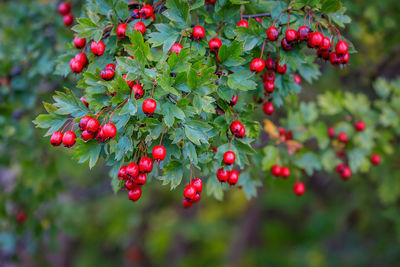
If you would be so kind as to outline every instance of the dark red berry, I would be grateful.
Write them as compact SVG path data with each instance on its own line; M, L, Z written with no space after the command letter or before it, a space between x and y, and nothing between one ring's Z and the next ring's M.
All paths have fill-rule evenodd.
M192 199L194 198L196 194L196 190L195 187L189 184L190 185L186 185L186 187L184 189L184 197L187 199Z
M231 124L230 129L233 135L234 135L238 138L243 138L245 134L245 128L241 122L237 121L233 121Z
M148 157L142 157L139 162L139 171L142 173L150 173L152 171L153 167L153 161Z
M274 81L266 81L264 84L264 90L268 93L272 93L274 91L275 85Z
M146 29L146 27L144 23L139 21L140 22L135 23L134 27L133 25L133 30L137 30L138 31L143 35L145 33Z
M69 3L67 2L61 2L58 7L58 12L60 15L64 15L68 14L71 10L71 7Z
M77 36L75 36L73 41L74 45L77 49L79 49L83 48L86 44L86 39L84 38L80 38Z
M63 16L63 19L64 25L68 26L72 25L73 21L74 18L72 14L67 14Z
M285 34L286 40L290 43L296 42L298 37L298 34L296 30L292 29L287 29L289 30L286 30Z
M238 182L239 178L239 174L236 170L232 170L229 172L228 183L228 184L232 186L233 185L234 185Z
M182 204L185 209L190 208L191 207L193 203L185 198L184 197L183 202Z
M64 146L69 148L73 146L75 144L76 140L76 136L74 132L72 131L69 131L65 132L62 138L62 142Z
M18 223L23 224L26 220L26 215L24 211L18 211L17 216L16 214L16 219Z
M349 53L348 52L344 54L341 58L341 64L347 64L349 61Z
M236 104L238 100L238 95L233 95L231 100L229 104L231 106L237 105Z
M272 26L267 29L267 36L270 41L274 41L278 39L279 33L278 29L276 27Z
M199 201L200 201L201 197L201 194L198 192L197 192L193 199L190 200L190 202L195 203Z
M330 61L333 66L337 66L341 63L341 59L337 54L336 52L331 52L329 58Z
M200 25L196 25L198 26L193 27L193 32L192 34L194 39L196 40L200 40L204 38L205 32L204 28Z
M144 185L146 183L147 177L145 173L139 173L139 174L135 180L135 183L138 185Z
M141 8L140 12L143 17L147 19L148 18L152 17L152 16L154 13L154 11L151 5L145 5Z
M128 192L128 198L132 201L138 201L136 200L140 199L142 192L141 188L138 186L136 186Z
M126 166L122 166L119 170L117 175L120 181L121 180L127 180L128 176L127 178L127 168Z
M301 182L297 182L296 184L295 182L294 189L293 187L294 193L298 196L300 196L304 194L306 189L304 184Z
M131 13L131 17L134 19L139 19L141 15L140 12L140 10L138 9L134 9Z
M108 81L112 79L114 76L115 75L115 71L112 69L105 69L101 71L100 75L101 79Z
M103 55L105 50L105 46L103 42L101 41L98 42L92 41L91 45L91 49L92 53L96 56L100 56Z
M286 74L287 69L287 65L285 64L281 65L280 66L279 61L277 61L277 65L276 70L277 73L282 75Z
M153 160L158 162L164 160L166 155L166 151L165 147L161 145L157 145L156 147L155 145L152 151Z
M266 59L265 62L266 69L271 71L275 71L276 67L276 61L272 58L270 57Z
M265 66L265 62L260 58L256 58L252 60L250 64L250 70L254 72L259 73L263 70Z
M225 152L223 156L223 160L224 164L228 165L232 165L234 163L235 159L235 153L231 151L226 151L228 152Z
M309 37L309 35L312 31L309 27L305 26L301 26L298 30L298 37L300 41L307 41Z
M170 54L175 53L177 54L175 55L178 55L183 47L182 45L178 43L174 43L171 47L170 52L172 53Z
M280 176L285 179L289 177L290 175L290 169L288 167L284 166L280 168Z
M286 38L283 38L281 42L281 44L282 48L286 51L288 51L292 50L293 46L293 44L289 42L288 42Z
M237 22L237 26L239 27L243 27L248 28L249 26L247 21L245 20L241 20Z
M281 170L280 166L275 164L275 165L272 166L270 171L272 175L276 177L280 176Z
M224 168L220 168L219 170L218 168L216 175L218 179L221 183L226 182L228 181L229 175L229 171L227 170L222 169Z
M331 59L330 58L330 49L328 50L324 50L318 49L317 52L317 56L322 59L327 60Z
M114 138L116 135L117 131L116 126L112 123L106 123L103 127L103 134L106 139Z
M351 169L347 166L344 166L342 171L341 174L341 178L344 180L346 180L350 178L352 174L352 173Z
M335 129L333 127L329 127L328 130L328 136L331 138L329 139L333 139L335 135Z
M364 131L366 127L366 125L364 121L357 121L354 126L356 131Z
M274 107L272 103L271 102L268 102L264 103L264 104L262 108L263 108L263 112L267 115L272 115L274 111Z
M139 99L143 97L144 93L142 86L139 84L135 84L132 86L132 90L134 94L135 99Z
M348 141L348 137L346 133L342 132L340 132L337 137L338 141L342 143L347 143Z
M338 164L335 169L335 171L339 174L341 174L343 172L345 165L343 164Z
M209 48L212 52L217 53L218 53L219 49L222 45L222 44L221 40L217 37L214 37L210 39L209 44Z
M116 33L119 39L121 39L125 38L126 34L126 32L127 24L123 24L125 23L121 24L120 24L117 26Z
M126 180L125 185L125 186L128 190L132 190L133 189L137 186L134 181L130 180Z
M348 46L347 42L343 41L339 41L336 45L335 48L335 52L339 55L343 55L347 53L348 51Z
M195 180L192 180L191 184L195 189L197 193L201 193L203 188L203 185L201 179L197 178L193 179Z
M380 155L376 154L372 154L370 160L373 165L379 165L379 164L381 160L381 159Z
M128 164L126 167L126 173L128 177L133 179L137 177L139 173L139 168L137 164L133 162L133 163Z
M147 115L151 115L154 114L155 108L156 110L157 105L156 101L153 99L148 99L144 100L142 107L143 112Z
M273 72L268 72L270 71L266 72L265 72L262 77L263 81L263 82L270 81L275 81L275 76Z
M86 130L83 130L81 134L81 136L82 140L87 141L91 139L95 138L96 134L95 133L91 133Z
M86 128L87 131L91 133L95 133L98 132L100 125L99 121L95 118L91 118L91 119L87 121Z
M63 133L59 131L57 131L53 133L50 139L50 143L54 146L59 146L62 142L63 137Z

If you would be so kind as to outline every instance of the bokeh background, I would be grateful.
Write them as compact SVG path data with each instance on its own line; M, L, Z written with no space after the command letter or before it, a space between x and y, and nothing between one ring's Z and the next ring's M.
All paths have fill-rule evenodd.
M107 166L99 165L90 172L87 165L78 165L66 149L52 149L43 132L34 128L32 121L43 109L41 102L48 100L52 91L73 85L73 80L62 79L54 73L55 59L63 50L64 44L72 39L72 31L63 25L62 18L56 14L57 1L45 0L36 1L14 0L0 2L0 248L0 266L397 266L400 262L400 220L399 207L400 185L397 181L387 185L393 190L377 190L377 186L388 173L388 165L392 170L399 166L398 143L393 143L396 153L384 159L384 163L366 175L356 175L344 184L338 177L321 172L307 180L307 193L300 198L292 194L292 183L276 183L266 180L255 199L248 201L240 190L230 190L222 202L205 197L189 211L181 208L181 195L156 182L146 185L146 192L137 204L128 201L125 194L112 194ZM400 4L397 0L342 0L352 21L343 34L353 42L359 53L352 55L350 65L342 70L321 63L322 77L312 85L303 83L302 100L314 100L316 95L328 90L338 90L366 93L371 99L375 98L372 86L377 78L395 79L400 69L400 36L398 32ZM82 1L72 1L74 16L80 16Z

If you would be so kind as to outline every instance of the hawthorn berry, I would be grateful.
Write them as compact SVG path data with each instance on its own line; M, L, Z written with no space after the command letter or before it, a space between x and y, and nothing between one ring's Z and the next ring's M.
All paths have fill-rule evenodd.
M147 19L151 17L154 13L154 11L151 5L145 5L141 8L140 12L142 17L146 18Z
M106 123L103 127L103 134L106 139L114 138L116 135L117 131L116 126L112 123Z
M339 164L335 167L335 171L339 174L341 174L343 172L345 165L343 164Z
M106 65L105 68L106 69L111 69L115 71L116 67L115 64L111 63L110 63Z
M221 183L226 182L228 181L229 175L229 171L227 170L222 169L224 168L220 168L219 170L218 168L216 175L218 179Z
M224 164L228 165L232 165L234 163L235 159L235 153L231 151L226 151L223 156L223 160Z
M252 60L250 64L250 70L253 72L259 73L263 70L265 66L265 62L260 58L256 58Z
M212 52L217 53L218 53L219 50L222 45L222 44L221 40L217 37L214 37L210 39L209 44L209 48Z
M341 58L341 63L343 64L347 64L349 61L349 53L348 52L344 54Z
M292 50L293 46L293 44L289 42L286 38L283 38L281 42L281 44L282 48L286 51L288 51Z
M374 165L379 165L379 164L381 160L381 158L379 154L372 154L370 158L371 163Z
M342 171L341 174L341 178L344 180L346 180L350 178L352 174L352 173L351 169L347 166L344 166Z
M138 31L143 35L145 33L146 29L146 27L144 23L140 21L134 24L136 25L133 26L133 30L137 30Z
M121 180L127 180L127 168L126 166L122 166L119 170L117 175L120 181Z
M87 131L91 133L95 133L98 132L100 125L99 121L95 118L91 118L91 119L87 121L86 128Z
M301 84L301 76L297 74L294 76L294 82L299 85Z
M185 198L184 197L183 201L182 205L184 206L182 207L186 209L191 207L193 203L188 200Z
M317 56L320 58L325 60L329 60L330 58L330 49L328 50L324 50L318 49L317 52Z
M334 66L338 66L341 62L342 61L340 57L338 56L336 52L331 52L329 56L330 63Z
M231 106L237 105L236 104L238 100L238 95L233 95L231 100L229 104Z
M231 170L229 173L228 181L227 181L230 186L235 185L238 181L239 177L239 173L235 170Z
M198 26L193 27L193 31L192 33L193 37L195 40L199 40L203 39L205 34L205 29L200 25L196 25Z
M333 139L335 135L335 129L333 127L329 127L327 131L328 131L328 135L330 139Z
M76 73L80 73L83 69L84 68L84 64L80 61L75 58L72 58L70 61L70 68L72 71L72 72Z
M347 143L348 141L348 137L346 133L342 132L340 132L337 137L338 141L342 143Z
M272 103L271 102L268 102L264 103L264 104L262 108L263 108L263 112L267 115L272 115L274 111L274 107Z
M290 176L290 169L288 167L284 166L280 168L280 176L285 179Z
M89 104L86 102L86 97L81 97L80 100L87 108Z
M153 161L148 157L142 157L139 162L139 171L142 173L150 173L152 171L153 167Z
M270 71L275 71L276 67L276 61L272 58L270 57L266 59L265 62L266 69Z
M130 88L132 88L134 84L134 81L131 81L127 79L127 74L126 74L122 76L124 77L123 78L126 82Z
M135 99L139 99L143 97L144 93L142 86L139 84L134 84L132 87L132 88L134 95Z
M243 27L248 28L249 26L247 21L245 20L241 20L237 22L237 26L239 27Z
M128 190L132 190L133 189L137 186L133 180L128 180L130 179L126 180L125 185L125 186Z
M145 173L139 173L136 179L135 178L135 183L138 185L144 185L146 183L147 177Z
M239 121L233 121L231 124L230 129L233 135L238 138L243 138L245 135L245 128L241 122Z
M319 48L322 43L323 39L324 36L319 32L313 32L315 33L311 33L309 37L309 42L311 46L311 47L315 48Z
M264 90L268 93L272 93L274 91L275 85L274 81L266 81L264 84Z
M307 41L309 37L309 36L312 31L308 26L301 26L300 28L299 26L298 33L298 37L300 41Z
M177 56L178 55L179 55L180 52L183 47L182 45L178 43L174 43L171 47L170 50L171 54L175 52Z
M72 25L73 21L74 18L72 14L67 14L63 16L63 21L64 25L68 26Z
M101 79L108 81L112 79L113 79L114 75L115 75L115 71L113 69L109 68L102 70L100 74Z
M277 73L282 75L286 74L287 69L287 65L285 64L281 65L280 66L279 61L277 61L277 65L276 70Z
M81 52L81 53L76 54L74 58L78 61L80 61L82 63L83 67L86 65L88 60L87 61L87 57L85 53Z
M194 178L196 179L192 180L191 184L195 189L197 193L201 193L203 188L202 180L198 178Z
M197 191L196 191L195 187L189 184L190 185L186 185L184 189L184 198L189 199L189 200L194 198L196 194Z
M272 26L267 29L267 36L270 41L274 41L278 39L279 33L278 29L276 27Z
M132 201L138 201L136 200L140 199L142 192L141 188L138 186L136 186L128 192L128 198Z
M125 38L126 34L126 32L127 24L123 23L121 24L120 24L117 26L116 33L119 39L121 39Z
M193 203L197 203L196 202L200 201L201 197L201 194L198 192L197 192L193 199L189 200Z
M20 212L19 210L16 216L16 219L18 223L23 224L26 220L26 215L24 211L20 210Z
M324 36L322 40L321 44L319 48L319 50L326 51L330 49L331 43L329 38Z
M166 156L166 151L165 147L161 145L157 145L156 147L155 145L152 151L153 160L157 162L164 160Z
M126 174L129 178L133 179L137 177L139 173L139 168L138 164L134 163L134 162L131 163L126 166Z
M287 132L285 136L285 140L292 140L293 138L292 132L291 131L287 131Z
M105 50L105 46L103 42L101 41L98 42L92 41L91 46L91 48L90 46L92 52L95 56L99 56L103 55Z
M286 30L285 34L286 40L290 43L296 42L298 37L298 34L296 30L292 29L287 29L289 30Z
M347 42L343 41L339 41L336 45L335 48L335 52L339 55L343 55L347 53L348 51L348 46Z
M304 194L306 189L305 185L303 184L305 183L300 182L296 182L293 189L295 194L298 196L300 196Z
M264 82L269 81L275 81L275 76L273 72L268 71L264 73L262 77L262 79Z
M364 131L366 127L366 126L365 122L360 120L361 121L357 121L354 126L355 130L358 131Z
M280 176L281 170L280 166L276 164L272 166L270 170L271 174L276 177Z
M105 136L104 138L103 129L102 131L103 126L100 126L99 130L96 135L96 140L97 138L98 142L105 142L106 140Z
M131 13L131 17L134 19L139 19L141 17L140 10L138 9L134 9Z
M284 136L286 132L286 131L283 127L279 127L278 130L280 136Z
M69 148L73 146L75 144L76 140L76 134L72 131L68 131L66 132L65 132L62 138L62 142L65 147Z
M69 3L67 2L61 2L58 7L58 12L60 15L64 15L68 14L71 10L71 7Z
M79 49L83 48L86 44L86 39L84 38L80 38L77 36L75 36L73 41L74 45L77 49Z
M63 133L59 131L57 131L53 133L50 139L50 143L54 146L59 146L62 142L63 137Z
M95 133L91 133L86 130L84 130L83 132L82 130L81 136L82 140L87 141L91 139L95 138L96 134Z
M155 110L157 106L157 104L155 100L153 99L147 99L143 101L142 108L143 112L147 115L153 115ZM136 96L135 97L136 99Z

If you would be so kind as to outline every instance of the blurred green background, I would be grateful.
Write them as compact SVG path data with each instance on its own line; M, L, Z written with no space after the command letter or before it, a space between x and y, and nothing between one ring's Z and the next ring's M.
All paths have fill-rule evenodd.
M42 109L41 101L48 100L51 91L73 84L74 80L63 80L53 75L54 59L62 52L64 44L72 39L72 32L62 24L62 18L56 12L56 1L1 1L0 6L0 199L0 266L396 266L400 261L400 223L398 198L389 202L382 201L382 193L377 192L376 186L388 173L387 166L396 169L399 165L397 152L367 175L356 175L345 183L325 173L317 173L307 181L307 193L300 198L292 194L292 183L276 183L266 182L255 199L248 201L240 190L231 190L221 203L205 196L199 204L188 210L181 209L181 195L162 186L160 181L145 185L146 192L138 203L129 202L124 193L113 195L109 180L107 167L99 166L90 172L87 165L78 165L63 148L50 149L48 139L40 137L45 133L35 129L31 121ZM303 83L302 100L314 100L316 95L328 90L362 92L375 99L372 83L379 77L394 79L400 70L400 36L397 31L400 20L400 3L396 0L342 0L352 21L343 34L354 43L359 53L351 56L351 65L341 70L321 63L322 78L311 85ZM80 1L71 1L75 18L80 14Z

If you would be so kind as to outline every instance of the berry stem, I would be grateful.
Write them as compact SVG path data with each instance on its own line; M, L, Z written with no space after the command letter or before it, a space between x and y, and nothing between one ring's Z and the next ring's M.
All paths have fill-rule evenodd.
M232 150L232 147L233 135L231 136L230 145L230 150Z
M266 40L265 38L263 44L260 58L262 59L263 55L263 53L265 45Z
M129 97L127 98L117 106L111 114L110 117L109 121L111 122L113 116L117 109L123 104L127 102L127 100L131 99Z
M190 181L191 184L192 182L193 168L192 164L190 164L191 168Z
M242 18L250 18L265 17L271 17L271 13L262 13L258 14L248 15L243 15Z
M99 113L98 114L96 117L97 120L99 117L100 116L106 111L110 110L112 107L112 106L105 108Z
M153 81L153 85L151 94L151 98L153 98L154 89L156 84L155 81Z
M288 30L290 22L290 9L288 9L287 23L286 30Z
M65 125L61 131L62 132L64 132L65 128L73 122L71 121L69 122Z
M165 127L163 131L161 136L159 145L161 145L165 131L166 131L167 127Z
M241 7L240 9L240 13L241 21L243 18L243 12Z
M178 43L180 44L182 40L183 36L185 32L186 31L183 31L180 38Z
M282 15L283 11L274 19L274 20L272 24L273 27L275 23L278 18Z

